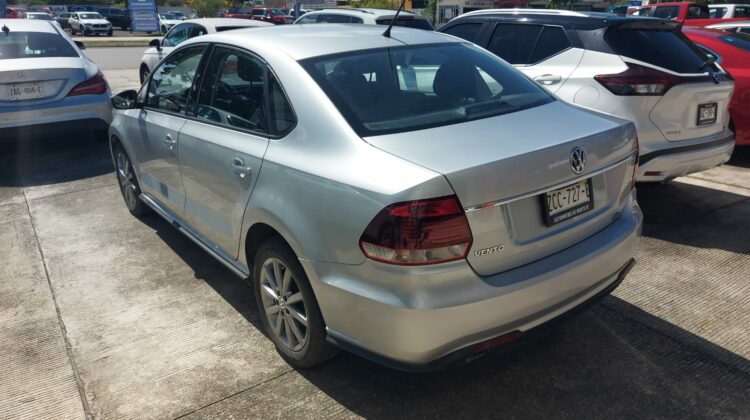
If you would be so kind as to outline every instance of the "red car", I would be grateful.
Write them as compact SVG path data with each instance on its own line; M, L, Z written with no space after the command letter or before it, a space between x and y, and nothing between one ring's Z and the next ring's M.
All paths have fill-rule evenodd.
M683 31L686 36L704 50L709 57L715 60L735 78L735 90L729 107L730 117L730 127L735 131L735 140L737 145L750 145L750 34L736 33L716 29L683 27Z
M23 12L24 14L27 10L23 7L19 7L9 6L5 8L5 18L10 19L18 19L23 18Z
M252 19L257 20L266 21L275 24L291 24L295 18L285 13L282 9L267 8L252 8Z
M723 23L740 20L747 20L747 18L732 18L728 19L710 18L709 8L706 3L688 2L669 2L665 3L656 3L627 10L628 15L647 16L674 20L681 23L685 26L697 26L701 27L717 23Z

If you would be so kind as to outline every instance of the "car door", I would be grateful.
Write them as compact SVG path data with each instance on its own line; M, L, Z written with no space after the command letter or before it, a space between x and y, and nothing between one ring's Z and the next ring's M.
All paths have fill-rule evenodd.
M231 258L237 257L243 214L261 169L262 160L273 132L269 127L269 71L265 63L258 57L245 51L223 46L216 46L211 55L195 108L194 115L185 125L180 134L180 164L186 192L185 218L196 231L216 250Z
M196 45L176 51L162 62L149 79L143 107L139 116L139 125L140 135L135 137L140 140L136 145L137 158L140 164L140 180L142 190L176 215L181 216L184 212L185 194L178 163L179 137L180 130L185 123L185 113L199 68L206 45Z
M486 48L507 61L542 86L552 92L557 92L574 71L583 56L584 52L583 48L573 48L563 28L558 26L527 24L514 24L499 23L495 27Z

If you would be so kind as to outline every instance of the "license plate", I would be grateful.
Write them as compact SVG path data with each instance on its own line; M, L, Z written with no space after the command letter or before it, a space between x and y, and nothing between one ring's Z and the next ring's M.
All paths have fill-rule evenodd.
M708 103L704 104L700 104L698 107L697 124L699 126L714 124L717 119L717 103Z
M21 100L36 99L46 97L42 83L32 82L30 83L25 83L11 84L7 86L8 94L10 100L13 101Z
M547 226L551 226L559 223L586 212L590 211L593 207L593 194L591 188L591 178L551 191L547 192L541 196L543 201L544 209L544 220Z

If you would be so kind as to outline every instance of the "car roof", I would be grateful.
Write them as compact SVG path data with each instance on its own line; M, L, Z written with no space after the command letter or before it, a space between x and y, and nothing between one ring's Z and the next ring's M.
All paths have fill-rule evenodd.
M330 14L338 14L356 16L370 15L375 18L386 16L393 16L396 12L396 10L388 9L364 8L333 8L331 9L321 9L309 12L309 14L319 14L323 13ZM412 16L422 16L415 13L402 10L400 14Z
M522 21L526 23L554 24L582 29L594 29L628 22L645 21L672 21L664 19L642 16L635 16L629 15L625 16L602 12L596 12L544 9L484 9L462 14L450 22L456 22L470 18L491 18Z
M257 20L233 18L200 18L198 19L194 19L181 21L181 24L193 23L198 24L215 29L225 27L255 27L276 26L271 23Z
M27 19L0 19L0 26L5 25L10 29L10 32L39 32L58 33L56 29L52 26L51 21Z
M400 27L394 27L390 38L382 36L384 30L383 26L367 25L325 24L296 24L294 25L281 25L249 30L239 29L234 31L213 33L186 41L183 45L204 42L213 42L229 44L253 50L265 48L275 50L285 54L295 60L301 60L312 57L379 48L442 43L467 43L462 39L430 31Z

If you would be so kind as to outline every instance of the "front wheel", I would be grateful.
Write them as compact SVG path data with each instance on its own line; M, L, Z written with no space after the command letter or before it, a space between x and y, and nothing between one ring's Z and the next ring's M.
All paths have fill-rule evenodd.
M140 217L150 212L150 210L143 201L139 198L141 191L130 160L127 154L121 145L118 143L113 146L113 155L116 167L116 175L123 198L130 213L137 217Z
M107 34L108 37L112 37L113 35L113 30L110 30Z
M318 305L307 277L298 259L287 245L279 238L272 238L261 245L255 257L253 284L260 315L265 329L281 356L294 367L307 368L320 364L334 356L339 351L326 341L325 325Z

